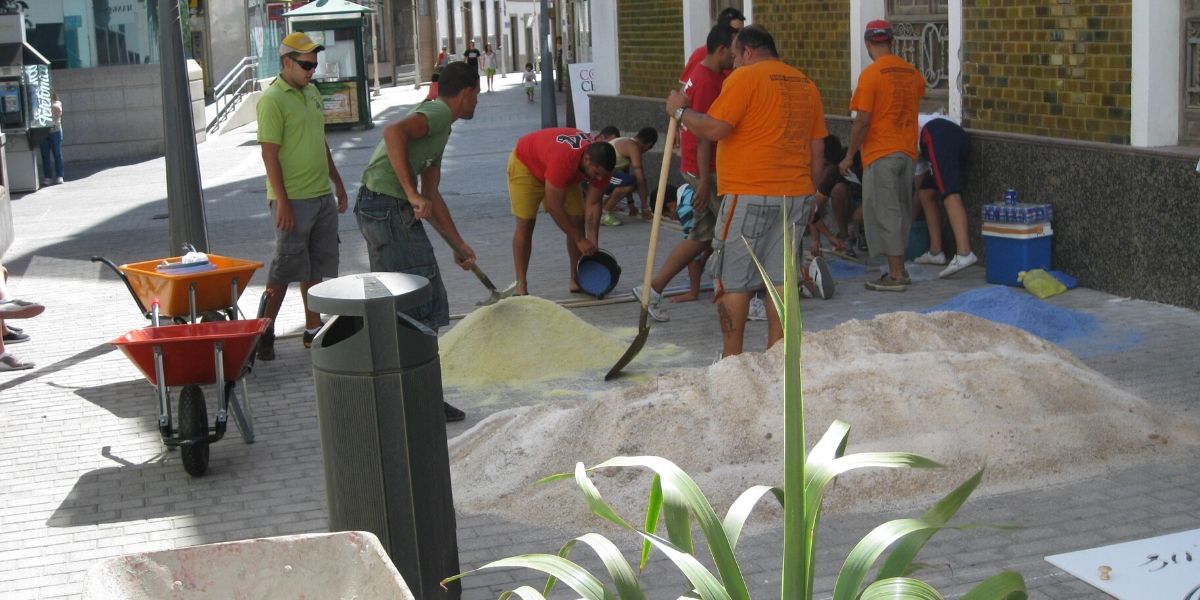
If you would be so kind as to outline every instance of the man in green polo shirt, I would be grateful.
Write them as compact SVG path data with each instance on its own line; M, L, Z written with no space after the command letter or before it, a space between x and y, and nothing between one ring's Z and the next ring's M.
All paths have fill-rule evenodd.
M370 270L408 273L424 277L430 281L432 296L430 302L403 312L434 330L449 323L448 299L433 249L421 220L427 219L445 234L462 255L455 254L456 263L465 270L474 264L475 254L458 232L448 207L439 190L442 158L454 120L473 118L480 90L478 72L465 62L449 63L439 74L439 98L418 104L408 115L388 125L364 172L355 207L355 215L367 244ZM445 403L446 420L461 421L466 415L460 410Z
M319 314L307 309L307 291L313 284L338 275L337 213L345 212L348 205L347 194L325 139L323 105L320 93L310 82L317 65L317 53L325 49L303 32L287 35L280 44L280 73L264 92L257 105L258 139L267 176L267 191L275 227L276 252L269 269L267 287L269 295L264 316L274 320L278 314L289 283L298 281L305 306L304 346L309 347L321 324ZM259 340L258 354L260 360L274 360L274 323ZM332 179L336 196L329 192Z

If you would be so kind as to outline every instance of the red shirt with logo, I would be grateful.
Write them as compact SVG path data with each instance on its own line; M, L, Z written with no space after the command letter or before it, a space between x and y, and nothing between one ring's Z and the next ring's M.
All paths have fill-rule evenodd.
M702 64L698 64L690 70L690 75L684 86L684 94L690 99L690 109L706 113L713 102L720 94L725 77L724 73L715 72ZM681 173L698 174L697 152L698 141L694 134L684 126L681 130ZM716 160L716 152L714 147L711 158L710 172L715 174Z
M565 189L571 184L582 182L586 176L579 166L587 148L593 141L590 134L574 128L547 128L524 135L518 140L515 150L517 158L523 163L538 180ZM608 183L607 179L591 181L591 186L603 189Z

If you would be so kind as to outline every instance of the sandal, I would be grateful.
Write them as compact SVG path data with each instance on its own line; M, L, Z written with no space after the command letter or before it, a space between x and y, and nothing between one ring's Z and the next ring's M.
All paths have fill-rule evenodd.
M19 359L13 355L7 352L0 356L0 371L11 371L31 369L35 366L33 362L26 362Z

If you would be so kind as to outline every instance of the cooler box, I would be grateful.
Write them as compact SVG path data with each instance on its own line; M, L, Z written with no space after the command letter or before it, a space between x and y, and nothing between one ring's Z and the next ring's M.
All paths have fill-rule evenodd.
M1020 286L1018 279L1019 272L1037 268L1048 270L1052 268L1051 248L1053 231L1049 223L1015 224L985 222L982 229L986 262L986 279L989 283L1013 286Z

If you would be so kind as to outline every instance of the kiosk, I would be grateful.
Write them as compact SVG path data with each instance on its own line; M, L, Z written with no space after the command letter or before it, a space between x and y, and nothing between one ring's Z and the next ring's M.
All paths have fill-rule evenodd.
M40 183L38 164L40 142L49 134L52 123L49 60L26 42L23 14L0 14L0 126L6 138L7 179L4 183L12 192L36 192Z
M369 8L344 0L317 0L283 14L289 32L306 32L316 43L325 47L312 81L323 97L326 129L352 129L373 127L365 64L365 51L363 35L364 13L372 12Z

